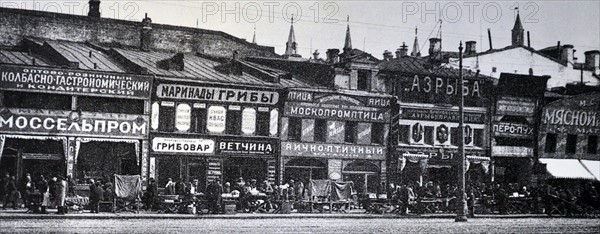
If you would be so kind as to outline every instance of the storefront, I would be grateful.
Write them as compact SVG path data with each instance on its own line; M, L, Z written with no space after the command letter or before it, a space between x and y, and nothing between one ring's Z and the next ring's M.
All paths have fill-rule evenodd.
M306 89L294 89L289 92L287 98L282 119L281 146L281 180L285 182L292 180L301 181L306 185L310 179L328 179L353 182L355 191L361 194L366 193L376 193L380 182L385 182L387 177L386 157L387 153L386 145L389 122L389 114L390 96L382 95L361 96L354 94L323 91L317 92Z
M0 168L19 177L26 173L36 176L71 176L77 183L84 183L91 178L108 180L114 174L126 174L145 175L147 162L147 142L149 118L145 112L152 81L150 77L116 73L22 66L2 65L0 69L3 75L0 85L3 106L0 110Z
M201 192L209 182L218 179L224 182L235 182L240 176L248 181L254 179L261 181L266 179L275 182L276 178L277 152L279 147L277 139L279 115L278 105L279 93L274 89L269 90L251 87L215 86L205 86L206 83L185 82L181 80L174 81L168 78L159 78L153 98L151 131L152 149L150 160L150 176L157 179L160 186L164 186L170 177L174 181L191 181L198 178Z

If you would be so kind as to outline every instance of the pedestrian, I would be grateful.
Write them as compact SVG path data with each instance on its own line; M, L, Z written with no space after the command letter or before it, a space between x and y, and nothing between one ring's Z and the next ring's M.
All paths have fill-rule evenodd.
M19 195L19 193L15 184L15 176L11 176L7 179L6 183L5 192L5 197L4 201L3 208L8 206L8 203L11 203L13 209L17 209L16 205Z
M103 186L103 201L107 201L112 202L114 198L114 187L112 183L108 182Z
M173 195L177 194L175 192L175 184L172 180L172 178L168 178L168 181L166 185L165 186L165 191L166 195Z
M29 173L26 173L25 179L24 180L21 186L21 191L22 199L24 206L29 210L27 211L32 211L31 208L32 202L30 198L31 194L35 193L35 185Z
M58 184L57 177L55 176L48 182L49 190L49 207L56 207L57 205L56 199L57 200L56 196L57 184Z
M68 192L68 196L72 196L71 197L75 196L75 190L76 184L74 180L73 180L71 175L69 175L67 176Z
M5 209L5 206L4 206L6 199L8 182L9 178L10 178L9 173L5 173L4 176L5 177L0 178L0 201L1 201L3 205L3 209Z
M37 187L42 197L41 206L41 213L43 214L47 214L47 208L50 202L50 197L49 192L48 183L42 174L41 176L40 174L40 178L37 184Z
M145 194L146 200L146 202L145 207L147 211L150 210L154 209L158 194L158 188L156 182L154 178L150 178L146 191L146 196Z
M175 186L175 191L177 195L184 196L186 195L186 186L184 182L183 182L181 178L179 178L176 183Z
M90 201L91 213L99 213L99 203L104 200L104 191L100 182L96 182L93 192L92 190L90 196Z
M299 201L303 200L304 196L304 191L305 193L304 186L303 182L299 179L296 182L296 184L294 186L296 200Z
M65 203L66 195L67 191L66 191L68 186L66 181L65 181L61 175L57 179L56 189L55 192L55 196L57 205L57 209L58 209L56 214L63 214L63 215L67 213Z
M223 188L220 183L220 179L214 179L216 180L210 182L209 186L207 188L207 196L209 204L209 212L215 214L220 213L221 196L223 192Z
M231 184L230 182L226 182L223 186L223 193L231 193L232 189L231 191Z

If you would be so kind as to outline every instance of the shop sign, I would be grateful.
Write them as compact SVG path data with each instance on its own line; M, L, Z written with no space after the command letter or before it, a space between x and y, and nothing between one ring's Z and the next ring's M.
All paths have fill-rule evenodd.
M533 116L535 112L535 101L529 98L511 97L501 96L497 102L496 109L496 114L499 115L525 116Z
M34 153L23 153L22 155L22 159L39 160L62 160L63 158L63 156L59 154L52 154Z
M212 133L221 133L225 131L226 115L226 111L225 107L221 106L211 106L208 108L207 115L207 130Z
M278 132L278 126L279 114L277 109L273 109L270 113L270 119L269 134L272 136L276 136Z
M155 137L152 142L152 149L154 152L177 153L203 154L210 154L214 153L215 148L215 144L214 140L206 139L177 138L171 138Z
M216 101L238 103L269 104L277 104L279 96L278 92L255 90L236 89L212 87L194 86L170 84L159 84L156 91L159 98L168 98L182 100L207 101Z
M364 159L385 160L386 151L385 147L381 146L346 145L344 144L322 144L314 143L292 142L282 142L281 151L281 156L308 157L340 158L345 159Z
M313 93L311 92L293 91L288 92L287 101L293 101L312 102L313 100Z
M530 139L534 137L534 128L530 126L525 124L515 123L500 122L498 123L494 123L493 127L493 131L495 136L507 137L518 138Z
M437 148L429 147L425 148L413 147L402 147L396 149L397 155L423 155L434 162L437 160L440 161L448 162L454 158L458 156L458 148ZM483 157L485 154L485 150L481 150L465 149L465 155L470 156Z
M424 109L410 108L402 108L402 119L423 120L431 121L448 122L459 122L459 115L458 111L450 110ZM485 113L464 112L464 123L474 123L483 124L485 119Z
M182 131L187 131L190 129L191 123L191 109L190 105L183 103L182 103L178 105L177 106L175 114L175 126L177 130Z
M533 155L533 148L529 147L519 146L493 146L492 149L492 155L495 157L532 157Z
M158 129L159 123L159 114L160 106L158 102L154 102L151 106L151 128L154 130Z
M296 117L317 118L322 118L334 120L349 120L375 122L387 122L389 119L389 114L386 109L379 109L370 107L354 106L338 105L306 103L297 103L289 102L285 104L284 115Z
M218 143L217 154L226 154L259 155L273 155L273 147L272 143L266 142L255 142L229 141L225 140Z
M542 123L546 125L553 132L566 132L582 134L595 134L600 133L600 116L599 111L573 109L561 108L562 109L554 108L548 108L544 110L542 118Z
M250 135L255 133L256 129L256 110L252 108L245 108L242 112L242 118L241 129L244 134L246 134Z
M422 75L416 75L413 77L403 77L400 80L401 91L400 89L400 98L401 102L418 103L450 104L457 105L461 92L464 97L465 105L468 106L484 106L485 102L481 102L489 95L489 89L487 84L482 81L474 79L464 79L463 84L463 90L460 92L458 77L433 77Z
M391 98L375 97L363 97L357 96L353 97L345 95L330 94L324 93L320 94L316 94L312 92L300 91L290 91L287 97L287 101L310 102L314 102L332 104L342 104L345 102L351 105L365 106L376 107L389 107L391 102Z
M86 112L55 110L31 109L4 108L0 108L0 132L9 133L30 133L48 135L89 136L103 136L114 137L137 138L144 138L147 133L149 118L144 115L137 115L106 113Z
M150 96L151 84L151 78L138 75L120 74L96 71L88 71L68 69L63 69L43 67L34 67L7 65L0 65L0 89L22 91L28 91L50 93L56 93L72 95L80 95L99 96L114 97L147 98Z

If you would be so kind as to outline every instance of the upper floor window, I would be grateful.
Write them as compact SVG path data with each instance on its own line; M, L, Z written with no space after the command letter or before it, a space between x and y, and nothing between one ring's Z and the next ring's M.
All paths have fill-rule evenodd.
M567 138L565 152L565 153L572 154L576 153L577 143L577 135L569 134L568 133Z
M360 90L368 91L369 89L369 83L371 76L371 71L367 70L358 70L357 85L357 89Z
M409 144L410 134L410 125L399 125L398 140L399 143L405 144Z
M81 96L77 96L77 105L78 109L84 111L97 112L114 113L135 114L140 115L144 114L144 101L137 99L125 99L113 98L101 97Z
M326 141L327 131L327 120L325 119L315 119L314 132L314 141L317 142L324 142Z
M270 117L270 112L269 114L268 109L267 107L265 111L261 108L259 108L257 114L257 127L256 134L260 136L269 136L270 126L270 122L271 118Z
M241 108L240 106L229 106L229 108L227 112L226 119L225 124L226 122L226 134L239 135L241 132L241 121L242 117Z
M345 131L344 142L349 143L356 143L357 135L357 123L352 121L348 121L346 122L345 123Z
M383 144L384 142L384 134L385 132L384 127L385 125L381 123L373 123L371 129L371 143L376 144Z
M587 153L591 154L595 154L597 153L598 145L598 136L596 135L590 135L589 137L588 135Z
M545 146L545 150L543 150L547 153L556 153L557 135L552 133L547 133L546 137Z
M290 117L288 123L288 139L291 140L299 140L301 139L302 125L302 121L300 118Z

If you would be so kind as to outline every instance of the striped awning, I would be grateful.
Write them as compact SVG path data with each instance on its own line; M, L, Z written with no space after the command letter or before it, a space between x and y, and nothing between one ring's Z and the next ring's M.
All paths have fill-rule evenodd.
M565 179L581 179L598 180L584 165L580 160L576 159L560 159L546 158L542 158L538 160L545 165L546 163L546 169L549 174L554 178ZM591 167L593 165L590 163Z

